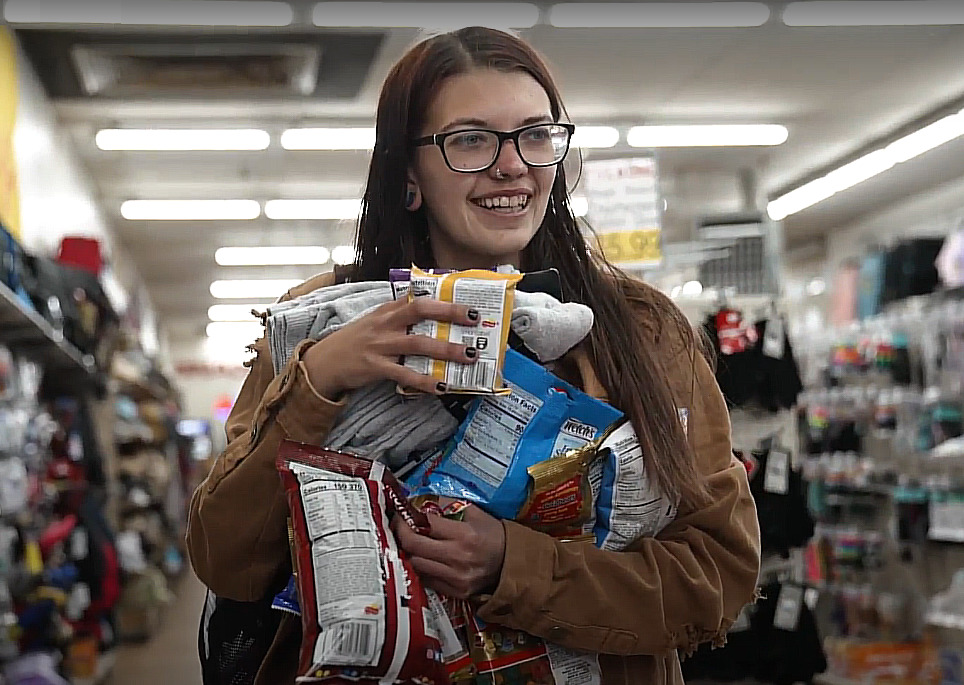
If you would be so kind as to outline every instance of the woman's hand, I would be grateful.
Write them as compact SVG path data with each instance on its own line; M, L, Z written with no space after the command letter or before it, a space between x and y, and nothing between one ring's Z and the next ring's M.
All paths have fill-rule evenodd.
M493 589L498 583L504 559L505 545L505 532L501 522L474 505L464 509L464 521L450 520L434 514L428 514L431 530L428 535L419 535L397 515L393 520L393 526L399 546L409 554L413 566L425 584L440 593L459 599L466 599L481 592ZM452 500L440 497L440 503L443 507Z
M436 360L473 363L478 352L473 348L420 335L407 335L408 327L425 320L455 323L466 326L476 326L480 320L478 312L467 307L425 298L416 298L412 303L404 299L385 304L369 314L345 326L312 346L306 353L304 359L312 386L321 394L335 400L344 392L387 379L393 380L404 387L438 395L446 391L444 384L426 375L418 373L398 363L401 356L412 355L425 356Z

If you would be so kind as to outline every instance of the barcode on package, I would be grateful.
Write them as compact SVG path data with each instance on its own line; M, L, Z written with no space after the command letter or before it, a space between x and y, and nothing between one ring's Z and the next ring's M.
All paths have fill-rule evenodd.
M494 386L496 371L496 360L480 360L473 364L450 364L450 378L448 382L461 388L474 389L487 389Z
M374 623L365 621L350 621L332 625L323 631L318 640L316 647L315 662L320 663L341 664L352 665L361 662L370 663L376 658L375 649L376 627Z

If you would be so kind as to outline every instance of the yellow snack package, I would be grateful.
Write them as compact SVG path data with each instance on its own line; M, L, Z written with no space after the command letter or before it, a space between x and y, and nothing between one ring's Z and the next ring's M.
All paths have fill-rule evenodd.
M446 384L450 393L479 394L509 394L501 376L508 338L516 285L523 274L504 274L486 270L472 270L433 275L413 266L407 298L427 297L438 300L472 307L480 313L479 325L467 326L427 320L412 326L409 333L428 336L448 342L474 347L478 352L477 362L470 364L436 360L421 356L407 356L404 361L405 366Z

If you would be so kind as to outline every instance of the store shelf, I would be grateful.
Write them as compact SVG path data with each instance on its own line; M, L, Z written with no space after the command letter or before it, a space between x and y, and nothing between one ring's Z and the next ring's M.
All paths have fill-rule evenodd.
M73 383L93 380L95 363L92 356L83 354L71 344L43 318L24 304L12 290L0 282L0 343L4 344L26 357L41 363L54 380Z
M832 674L819 674L814 677L814 683L817 685L864 685L859 681L853 680Z
M109 677L116 663L116 652L112 650L101 654L98 660L97 672L93 678L74 678L71 682L75 685L102 685L108 682Z
M926 620L928 624L937 627L946 628L954 630L960 630L964 631L964 615L945 613L947 612L932 612L927 615Z

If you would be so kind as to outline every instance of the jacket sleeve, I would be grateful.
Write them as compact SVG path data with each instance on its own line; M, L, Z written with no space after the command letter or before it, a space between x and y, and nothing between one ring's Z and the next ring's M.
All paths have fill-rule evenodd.
M199 579L217 595L240 601L253 601L261 598L284 571L289 559L287 528L288 506L275 465L279 444L285 439L321 445L343 405L329 401L313 389L302 357L315 341L302 341L280 375L274 376L267 339L262 338L253 346L256 356L226 425L227 446L216 460L208 476L194 492L188 513L187 546L193 567Z
M510 521L504 522L506 537L505 559L499 583L493 594L486 597L479 613L481 619L522 630L570 648L619 655L661 655L677 648L688 654L704 641L720 642L744 605L753 599L758 576L760 548L757 518L744 467L731 454L728 412L710 367L692 348L683 350L668 367L679 407L689 407L688 434L711 495L711 504L696 511L684 511L655 538L640 539L626 551L605 551L585 543L564 543Z

